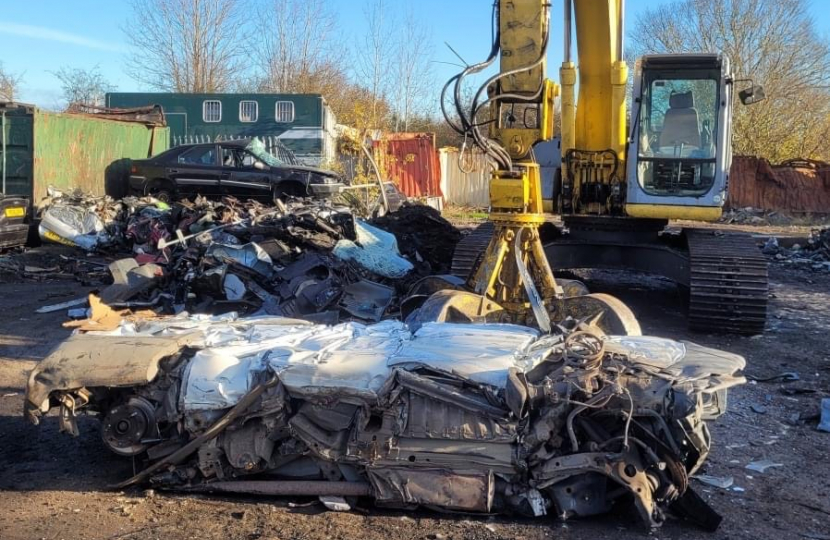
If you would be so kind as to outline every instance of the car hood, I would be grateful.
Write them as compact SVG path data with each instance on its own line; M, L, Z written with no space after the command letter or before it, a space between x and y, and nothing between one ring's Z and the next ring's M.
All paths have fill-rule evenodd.
M333 171L309 166L297 165L282 165L284 166L275 167L273 168L283 169L301 172L308 172L322 176L337 178L341 175Z

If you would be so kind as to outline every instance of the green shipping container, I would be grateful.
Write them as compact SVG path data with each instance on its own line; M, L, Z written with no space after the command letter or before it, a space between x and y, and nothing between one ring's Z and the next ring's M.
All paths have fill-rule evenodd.
M130 160L146 158L168 149L170 132L167 127L154 126L143 122L97 118L92 115L48 112L31 105L12 103L0 103L0 176L3 182L2 189L6 194L29 196L35 203L46 196L48 185L64 190L79 188L85 192L100 195L107 194L119 199L127 194Z

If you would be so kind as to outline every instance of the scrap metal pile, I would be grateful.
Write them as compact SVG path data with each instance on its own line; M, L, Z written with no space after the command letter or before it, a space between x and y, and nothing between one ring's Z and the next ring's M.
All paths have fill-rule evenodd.
M152 308L156 314L236 312L243 315L277 315L333 324L348 319L374 322L397 314L398 300L419 277L447 271L453 248L461 235L435 209L410 203L380 221L390 232L355 217L349 208L322 200L292 199L271 208L255 201L242 202L229 196L217 203L203 198L169 205L150 198L130 197L117 201L104 197L54 193L43 205L40 233L43 239L110 256L123 256L108 266L114 283L100 292L100 301L113 308ZM405 243L399 244L395 236L405 235ZM400 255L398 245L402 245L407 258Z
M292 200L275 208L228 199L163 206L152 200L56 202L44 213L42 235L99 252L132 252L109 265L114 283L90 299L91 319L77 322L77 332L30 372L24 413L34 424L55 407L61 431L78 434L77 413L98 415L104 444L116 454L133 459L140 472L116 486L145 485L174 490L316 496L329 508L345 511L367 496L381 506L568 518L628 509L648 528L658 527L671 512L713 531L722 519L689 487L689 479L706 460L711 442L706 422L725 412L727 388L742 383L743 357L691 344L653 337L605 335L598 325L602 312L558 322L550 333L512 324L435 322L428 309L432 275L447 271L458 232L429 207L407 206L372 223L356 219L348 209L321 201Z
M830 226L819 230L813 230L805 245L795 244L790 248L786 248L779 245L778 240L774 237L770 237L761 250L776 261L808 268L817 271L825 271L830 272Z
M570 518L629 508L648 527L660 526L669 511L713 530L721 519L688 485L710 450L710 436L705 422L724 412L726 389L745 380L737 373L745 366L742 356L661 338L603 336L593 327L571 321L547 336L527 327L504 324L427 323L415 329L393 320L368 325L352 322L330 326L283 318L229 320L181 316L122 325L117 331L76 334L36 367L29 377L25 415L36 424L52 407L60 407L61 429L77 434L75 415L81 411L100 415L103 441L114 453L135 459L140 472L115 487L141 485L196 491L319 496L327 508L348 509L361 496L371 497L380 506Z

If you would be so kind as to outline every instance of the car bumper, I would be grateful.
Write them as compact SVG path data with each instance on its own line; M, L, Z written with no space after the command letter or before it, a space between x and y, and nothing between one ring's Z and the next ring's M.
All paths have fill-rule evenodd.
M27 243L29 229L29 225L25 223L20 224L16 224L0 225L0 248L8 248L22 246Z
M330 195L339 194L343 189L345 187L343 183L326 183L324 184L309 184L309 190L313 195L318 196L326 196Z
M131 191L136 192L143 194L145 193L147 181L145 176L130 175L129 180L129 184Z

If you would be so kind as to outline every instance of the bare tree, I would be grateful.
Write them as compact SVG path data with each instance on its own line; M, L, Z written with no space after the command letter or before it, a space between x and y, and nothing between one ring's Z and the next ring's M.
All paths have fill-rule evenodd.
M132 17L124 31L133 51L128 60L127 69L133 78L157 90L183 92L219 92L229 88L247 68L243 61L246 50L246 23L249 19L240 0L132 0Z
M90 107L99 107L105 105L105 94L116 89L101 75L98 65L88 70L77 68L63 67L52 74L60 80L62 88L62 96L67 110L81 112L85 111Z
M259 23L253 44L260 70L260 86L269 91L303 93L316 92L326 94L344 74L344 49L337 36L337 20L327 0L264 0L258 12Z
M368 89L371 97L370 124L374 127L382 127L384 119L381 115L381 104L386 100L390 90L391 68L393 64L393 38L394 26L392 22L392 13L386 0L368 0L364 7L364 12L369 28L358 51L357 74Z
M409 131L411 121L416 117L428 113L431 109L435 109L439 93L435 86L432 64L433 47L431 34L415 17L413 12L410 8L405 14L398 33L398 42L395 48L394 71L394 87L395 131Z
M734 119L734 150L736 154L758 155L775 162L797 157L829 159L830 150L824 142L830 134L830 44L818 34L805 0L681 0L650 9L638 17L631 35L637 53L724 52L730 59L737 78L750 78L765 87L767 100L748 107L736 107Z
M17 96L23 78L23 74L17 74L7 71L6 70L0 61L0 101L14 101Z

